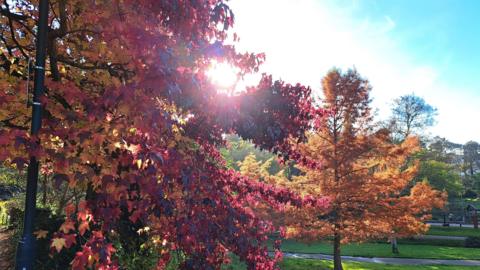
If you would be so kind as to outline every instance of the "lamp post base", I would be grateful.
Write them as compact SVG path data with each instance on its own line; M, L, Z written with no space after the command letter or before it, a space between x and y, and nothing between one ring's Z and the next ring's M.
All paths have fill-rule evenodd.
M36 240L34 236L32 235L26 235L28 236L24 236L19 240L17 249L16 258L16 264L15 269L18 270L33 270L34 268L34 260L31 258L35 258L36 248Z

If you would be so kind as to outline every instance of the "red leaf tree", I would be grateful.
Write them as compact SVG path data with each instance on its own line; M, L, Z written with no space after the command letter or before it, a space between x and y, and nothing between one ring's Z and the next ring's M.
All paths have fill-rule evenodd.
M229 252L236 254L252 269L273 269L279 256L269 258L265 242L268 234L275 230L271 223L257 218L249 208L250 203L258 200L273 205L283 204L302 205L304 200L288 190L256 182L227 169L216 148L224 143L221 134L234 132L264 148L291 158L299 158L287 142L292 138L303 139L313 119L319 112L312 106L309 88L299 85L289 85L265 76L257 86L238 96L228 97L219 94L205 74L212 61L227 62L239 68L241 73L256 71L264 55L236 53L234 46L223 45L227 31L233 24L233 14L224 1L154 1L150 0L52 1L49 23L46 93L42 101L45 105L43 126L38 139L28 136L29 112L25 106L27 81L28 59L34 55L35 22L38 18L37 1L6 1L1 11L0 108L0 161L22 165L34 154L58 182L68 182L69 187L85 191L85 199L78 204L70 204L65 208L66 220L62 229L53 236L52 249L60 250L78 243L81 247L72 263L74 269L93 267L101 269L116 269L117 263L112 256L115 250L109 240L125 233L125 221L135 228L148 228L150 237L159 243L160 257L158 269L168 265L174 250L185 255L179 266L183 269L218 269L225 261Z

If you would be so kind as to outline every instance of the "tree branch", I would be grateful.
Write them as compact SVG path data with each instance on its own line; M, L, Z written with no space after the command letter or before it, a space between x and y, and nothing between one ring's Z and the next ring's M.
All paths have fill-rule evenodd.
M17 46L20 51L27 60L29 57L29 55L25 53L22 46L20 45L15 36L15 31L13 25L12 18L7 16L9 24L11 36L13 41ZM4 3L7 9L8 10L9 10L9 6L7 1L5 0Z
M0 14L5 16L11 19L17 20L24 20L28 19L28 16L17 14L10 12L8 4L6 2L8 1L4 1L5 4L7 8L5 9L1 9L0 7Z

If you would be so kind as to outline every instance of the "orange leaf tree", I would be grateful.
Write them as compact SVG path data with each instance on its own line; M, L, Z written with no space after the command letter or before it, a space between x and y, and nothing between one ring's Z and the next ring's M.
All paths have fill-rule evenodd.
M352 241L360 241L371 238L381 238L391 236L404 236L418 233L426 230L426 225L423 223L432 207L441 207L443 202L442 195L424 183L419 183L412 187L410 185L417 171L417 164L410 162L409 157L419 149L417 140L410 137L398 146L391 141L388 130L375 128L371 112L369 94L371 88L367 80L363 79L354 69L343 73L335 68L327 74L322 81L324 97L324 109L329 111L325 123L309 136L308 143L301 145L299 150L306 159L313 160L322 167L298 166L304 173L290 181L282 181L289 187L309 195L330 197L331 203L329 212L309 207L301 210L292 210L285 219L288 236L313 240L333 236L334 252L334 269L342 269L339 244Z
M28 133L30 114L26 107L29 58L34 55L38 0L25 1L4 1L0 9L0 161L21 168L34 154L56 182L86 193L82 202L65 206L66 222L53 236L52 249L56 251L71 247L78 247L72 265L74 269L96 268L113 269L118 267L111 240L116 237L123 239L148 225L150 237L157 245L159 252L158 268L163 268L172 261L171 254L183 254L179 267L185 269L218 269L231 252L239 256L250 268L273 269L279 256L269 258L265 240L269 233L276 230L272 224L255 216L246 206L257 200L273 205L288 203L302 205L305 201L288 190L257 182L227 169L216 148L224 144L222 134L232 132L252 141L259 147L281 153L287 158L300 156L286 143L290 137L302 139L317 111L311 104L310 89L299 84L289 85L265 75L256 87L248 88L242 95L229 97L218 93L206 75L212 61L227 62L238 68L240 74L256 71L264 55L236 52L234 46L224 44L228 29L233 25L233 14L224 1L142 0L95 0L51 1L49 22L46 90L43 99L43 127L38 138L32 138Z

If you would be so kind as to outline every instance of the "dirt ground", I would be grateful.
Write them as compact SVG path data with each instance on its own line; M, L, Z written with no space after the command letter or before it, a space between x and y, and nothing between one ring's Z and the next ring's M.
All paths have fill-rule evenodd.
M5 270L14 269L14 264L15 250L12 244L11 243L10 237L12 236L12 231L8 231L3 229L0 229L0 269Z

